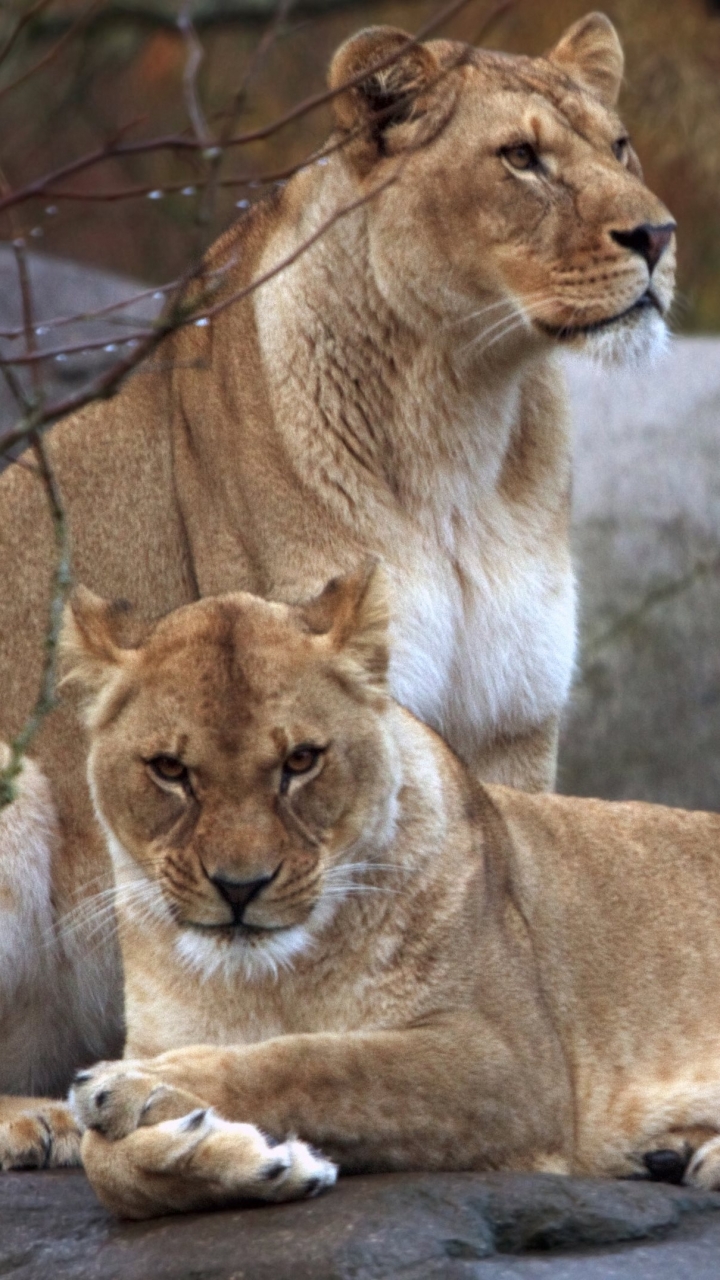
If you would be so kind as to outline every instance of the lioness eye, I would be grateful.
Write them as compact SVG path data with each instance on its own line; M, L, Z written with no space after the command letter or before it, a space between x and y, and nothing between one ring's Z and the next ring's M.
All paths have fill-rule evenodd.
M612 145L613 154L617 160L626 165L628 158L628 154L629 140L626 136L615 141Z
M178 759L169 755L158 755L147 762L151 771L163 780L178 783L184 783L188 777L188 771L185 765Z
M288 755L284 763L283 769L286 774L297 775L309 772L316 763L321 753L321 749L311 746L301 746Z
M514 169L527 171L538 168L540 164L538 154L530 144L521 144L502 148L500 154Z

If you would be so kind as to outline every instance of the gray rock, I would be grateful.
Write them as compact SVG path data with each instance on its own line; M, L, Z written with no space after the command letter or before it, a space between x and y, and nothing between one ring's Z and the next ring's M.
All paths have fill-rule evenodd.
M657 368L614 372L577 360L567 362L576 431L574 505L574 540L580 587L581 621L580 665L561 745L560 788L568 793L645 799L688 807L720 809L720 422L720 341L713 338L678 338Z
M29 252L28 260L34 326L45 330L36 336L38 351L81 347L83 343L104 345L72 351L61 359L51 357L42 363L43 388L49 404L80 391L118 360L123 340L138 330L145 330L162 306L162 298L146 297L109 315L97 317L88 314L147 292L148 286L108 272L93 270L79 264ZM15 255L10 245L0 245L0 333L4 334L22 327L22 306ZM0 377L0 434L14 425L21 415L4 378ZM14 340L1 336L0 351L5 358L24 352L24 336ZM25 390L31 386L27 367L17 366L14 370ZM72 323L58 327L47 324L68 317L75 317ZM119 348L107 351L106 346Z
M540 1175L423 1174L349 1178L321 1199L283 1206L256 1207L135 1224L116 1222L100 1208L81 1172L3 1174L0 1183L0 1275L19 1280L67 1280L285 1280L383 1280L400 1274L407 1280L444 1276L454 1279L477 1274L477 1263L498 1253L603 1245L664 1237L686 1219L720 1211L720 1196L646 1183L621 1183Z

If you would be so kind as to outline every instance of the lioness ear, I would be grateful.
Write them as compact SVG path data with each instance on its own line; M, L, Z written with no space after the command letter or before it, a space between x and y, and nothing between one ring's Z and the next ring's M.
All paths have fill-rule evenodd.
M117 641L117 635L122 607L101 598L83 586L77 586L65 607L59 642L60 650L66 672L62 682L77 682L89 693L99 692L111 674L120 666L127 654Z
M576 22L563 36L558 43L546 56L563 70L570 77L593 94L608 108L613 108L618 100L624 69L624 55L618 35L611 21L603 13L593 12Z
M368 559L354 572L330 581L320 596L302 608L303 619L311 631L326 636L332 649L348 656L361 666L376 685L385 685L389 658L388 630L389 626L388 586L385 573L376 560Z
M410 146L420 145L434 135L448 114L448 98L452 97L449 86L445 95L430 93L440 75L440 64L431 50L423 45L407 46L412 37L398 29L387 27L373 27L360 32L340 47L331 64L328 81L330 89L335 90L367 71L367 76L334 99L336 121L340 129L360 136L350 142L345 151L357 162L364 162L366 166L381 155L394 154Z

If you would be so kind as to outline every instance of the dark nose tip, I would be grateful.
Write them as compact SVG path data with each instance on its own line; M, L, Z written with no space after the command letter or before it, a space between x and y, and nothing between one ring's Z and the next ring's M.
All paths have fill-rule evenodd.
M614 230L610 232L612 239L617 243L643 257L646 262L651 274L671 240L676 228L676 224L672 222L662 225L642 224L629 231Z
M233 916L233 923L240 924L245 911L250 902L255 899L274 878L271 874L248 881L238 881L219 876L211 877L211 881L223 899L230 905Z

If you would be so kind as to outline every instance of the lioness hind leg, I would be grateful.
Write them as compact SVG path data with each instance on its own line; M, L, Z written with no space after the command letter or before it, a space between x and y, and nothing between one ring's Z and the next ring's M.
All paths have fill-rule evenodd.
M80 1151L81 1131L71 1111L65 1103L48 1099L4 1097L0 1101L0 1170L36 1169L75 1166L81 1164Z
M132 1219L142 1219L173 1212L197 1211L226 1206L246 1199L276 1202L313 1196L335 1182L336 1167L296 1139L273 1146L254 1125L223 1121L211 1108L200 1108L179 1119L140 1128L115 1143L89 1129L82 1141L82 1160L89 1179L100 1201L113 1212Z

